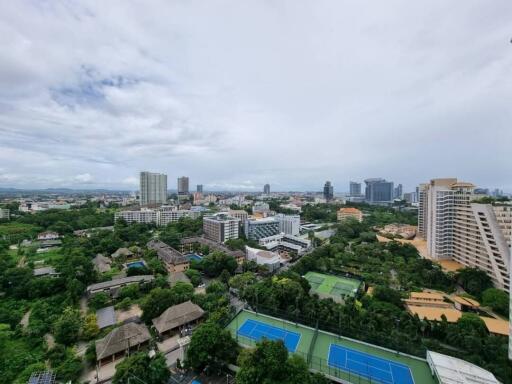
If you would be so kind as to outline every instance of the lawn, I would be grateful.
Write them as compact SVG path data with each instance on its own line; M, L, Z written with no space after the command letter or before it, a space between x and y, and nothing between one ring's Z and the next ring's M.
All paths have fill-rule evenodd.
M44 261L44 265L50 265L54 266L61 260L63 256L62 256L60 248L56 248L50 250L46 252L32 254L27 257L27 261L29 262Z
M376 381L375 377L369 379L350 371L336 367L328 363L330 349L337 349L350 350L353 355L367 356L378 364L398 366L407 371L407 366L410 370L410 375L416 384L436 384L437 380L432 377L430 369L425 360L401 354L355 340L341 337L322 331L318 331L315 338L315 329L265 315L244 310L233 319L227 327L239 344L245 347L250 347L255 345L256 340L240 335L239 331L241 327L247 327L246 322L251 320L281 329L287 332L292 332L301 335L295 353L301 356L307 361L310 368L328 375L356 384L396 384L409 383L396 378L389 382ZM359 373L363 370L368 369L368 362L363 359L364 363L359 366ZM311 352L311 356L307 355Z

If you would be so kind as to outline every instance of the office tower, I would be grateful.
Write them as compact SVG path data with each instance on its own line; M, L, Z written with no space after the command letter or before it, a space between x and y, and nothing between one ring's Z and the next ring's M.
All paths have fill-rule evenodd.
M512 231L512 205L503 203L485 204L474 200L478 197L474 193L475 186L470 183L459 182L453 178L448 179L434 179L428 184L420 184L420 194L418 224L418 233L427 241L427 251L430 257L435 260L454 260L465 266L480 269L486 272L492 280L495 286L502 289L510 289L510 250Z
M325 186L324 184L323 194L326 201L332 200L333 198L333 187L330 181L326 181Z
M361 194L361 183L350 181L349 190L349 195L352 196L360 196Z
M278 214L274 216L275 220L279 223L279 231L288 235L298 236L300 232L300 215L292 215Z
M180 177L179 177L177 181L177 187L178 195L188 195L189 193L189 178L184 176Z
M203 193L203 186L202 184L198 184L196 187L196 192L201 193Z
M240 219L232 217L225 213L218 213L212 216L208 216L203 218L203 228L204 236L209 239L219 243L223 243L228 240L233 239L238 239L239 235Z
M387 203L392 202L394 194L393 182L389 182L384 179L380 178L372 178L364 180L366 185L365 192L365 199L368 203L372 204Z
M394 198L397 199L402 199L403 193L403 188L402 184L398 184L397 187L394 188Z
M247 239L254 240L259 240L259 239L279 234L279 223L273 218L266 218L262 219L250 219L246 220L244 227L245 234Z
M167 175L158 173L144 172L140 172L140 205L143 206L152 205L165 204L167 200Z
M271 194L270 193L270 186L269 184L265 184L264 186L263 193L267 195Z

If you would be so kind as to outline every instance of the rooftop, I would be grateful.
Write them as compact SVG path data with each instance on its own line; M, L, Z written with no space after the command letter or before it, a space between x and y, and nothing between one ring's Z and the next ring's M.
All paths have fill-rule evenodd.
M154 280L154 275L140 275L134 276L125 277L108 281L98 283L87 286L87 291L93 291L105 289L130 283L141 282L149 282Z
M149 331L145 325L131 322L123 325L113 330L103 338L95 342L97 360L100 360L126 350L132 347L150 340L151 337Z
M499 384L499 381L495 378L493 374L469 362L453 357L430 351L427 351L427 361L435 373L440 384Z
M178 327L200 318L204 315L204 311L197 305L187 300L186 302L176 305L170 307L158 317L152 320L155 327L159 333L163 333L167 331Z
M457 322L460 317L462 317L462 312L458 310L450 308L443 308L431 307L419 306L407 305L409 312L414 315L417 314L420 319L434 320L441 321L444 314L448 322Z
M451 299L456 302L465 306L476 308L480 307L480 303L477 301L473 299L461 296L452 296Z

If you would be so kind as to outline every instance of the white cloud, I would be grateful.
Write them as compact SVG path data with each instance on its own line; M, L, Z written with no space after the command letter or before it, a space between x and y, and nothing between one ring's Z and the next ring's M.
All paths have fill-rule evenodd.
M88 173L83 173L85 174L80 174L75 176L74 179L74 181L80 183L87 184L91 183L94 179L92 175Z
M191 181L222 189L259 189L268 181L275 189L320 189L326 179L332 180L336 190L346 190L349 179L382 176L404 184L407 190L432 177L455 176L484 186L512 188L509 144L512 140L510 100L512 93L509 70L512 64L509 21L512 2L499 0L490 7L482 1L430 2L426 5L403 0L386 3L353 3L328 0L302 3L291 0L279 2L238 2L231 0L177 2L159 1L149 3L123 2L0 2L0 160L2 185L22 187L52 187L69 184L116 188L136 188L138 170L168 172L170 189L178 174L190 175Z

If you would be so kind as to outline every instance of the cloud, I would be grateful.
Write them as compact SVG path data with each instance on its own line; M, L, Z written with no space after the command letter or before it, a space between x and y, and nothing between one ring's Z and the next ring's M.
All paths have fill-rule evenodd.
M86 184L90 184L94 179L92 175L88 173L84 173L86 174L80 174L75 176L74 179L75 182Z
M273 2L193 1L122 2L1 2L0 9L0 157L2 185L20 187L93 186L111 188L136 188L140 169L168 173L169 189L180 174L210 188L259 190L267 182L276 190L320 190L326 180L332 180L336 191L348 190L348 181L379 175L405 185L406 191L433 177L454 176L485 186L512 189L510 146L512 142L509 69L512 64L509 21L512 2L499 0L491 7L479 1L417 3L404 0L373 4L323 0L307 3L292 1Z

